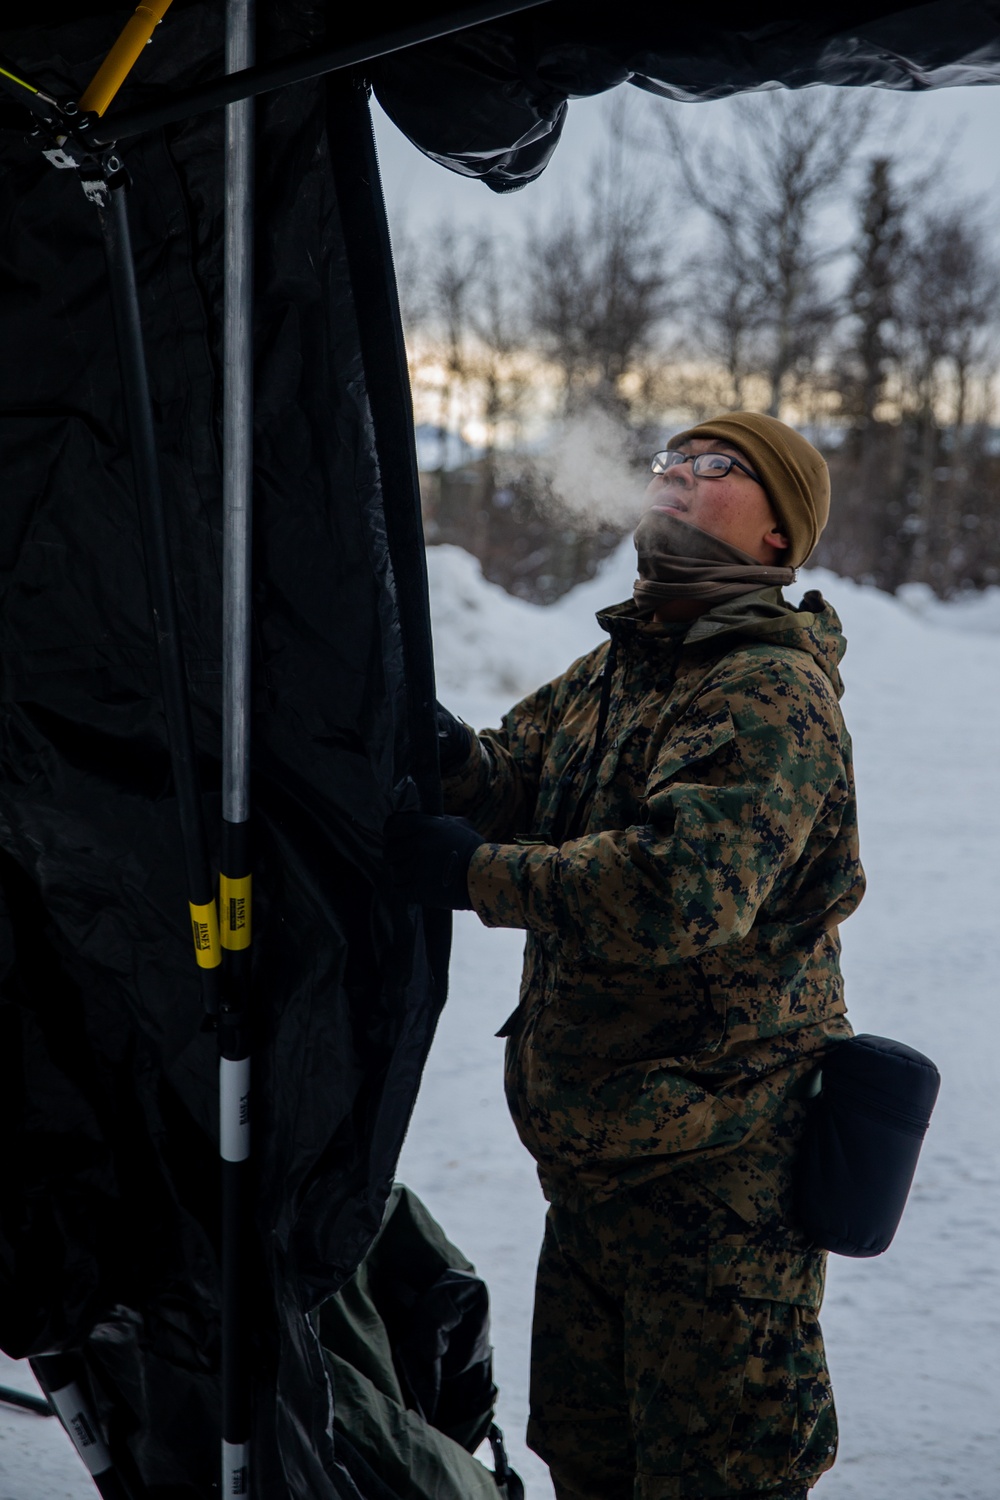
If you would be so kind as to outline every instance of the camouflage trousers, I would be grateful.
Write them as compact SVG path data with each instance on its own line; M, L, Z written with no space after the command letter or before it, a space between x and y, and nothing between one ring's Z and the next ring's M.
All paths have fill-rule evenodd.
M558 1500L732 1500L742 1497L799 1500L835 1459L837 1426L818 1315L825 1273L825 1253L809 1250L798 1232L774 1221L750 1226L702 1188L671 1176L582 1210L550 1206L538 1269L532 1338L529 1444L550 1466Z

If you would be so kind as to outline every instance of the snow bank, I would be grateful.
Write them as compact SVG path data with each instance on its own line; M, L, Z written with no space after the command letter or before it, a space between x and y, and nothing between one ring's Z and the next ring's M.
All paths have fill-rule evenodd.
M898 596L902 603L916 615L946 629L985 634L1000 634L1000 587L994 586L975 593L971 592L955 600L946 602L939 600L928 585L915 583L902 586Z
M506 696L511 702L565 668L582 650L579 611L560 615L558 605L546 611L506 593L501 587L483 579L478 561L457 546L443 545L428 549L427 555L438 690L443 699L454 690Z
M593 577L550 606L541 607L512 596L483 577L478 561L456 545L429 547L427 555L437 679L442 698L448 691L506 698L509 703L566 669L570 662L604 639L594 615L601 609L630 598L636 576L635 551L631 538L625 538ZM825 569L804 569L786 595L795 603L810 589L817 589L834 604L846 628L853 666L858 652L906 651L921 641L938 641L933 651L962 650L943 633L1000 635L1000 588L951 603L940 602L924 585L908 585L898 597L843 579Z

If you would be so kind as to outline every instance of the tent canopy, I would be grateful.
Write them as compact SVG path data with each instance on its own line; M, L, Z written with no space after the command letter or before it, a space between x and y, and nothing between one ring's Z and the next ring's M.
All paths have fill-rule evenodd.
M803 15L802 8L772 3L717 4L708 16L697 7L665 14L637 0L611 6L592 0L551 0L534 8L381 58L369 69L378 99L395 123L422 151L452 170L481 179L499 193L519 187L539 176L557 144L569 99L596 94L626 82L665 98L681 101L714 100L747 90L815 85L870 86L908 91L1000 82L1000 7L973 0L899 7L887 4L820 5Z

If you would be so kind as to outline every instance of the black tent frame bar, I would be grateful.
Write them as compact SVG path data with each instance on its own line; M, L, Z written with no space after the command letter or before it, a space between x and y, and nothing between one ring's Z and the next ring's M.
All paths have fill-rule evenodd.
M167 103L110 115L88 129L86 139L96 147L110 146L118 141L286 86L315 79L331 72L354 67L401 50L548 3L548 0L486 0L482 3L430 17L327 50L298 54L276 63L239 70L210 83L177 91Z

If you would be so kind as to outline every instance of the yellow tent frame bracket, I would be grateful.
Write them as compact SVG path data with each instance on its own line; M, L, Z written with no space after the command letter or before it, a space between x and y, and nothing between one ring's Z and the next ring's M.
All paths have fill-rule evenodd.
M79 110L102 117L125 81L170 5L172 0L144 0L126 24L95 75L79 100Z

